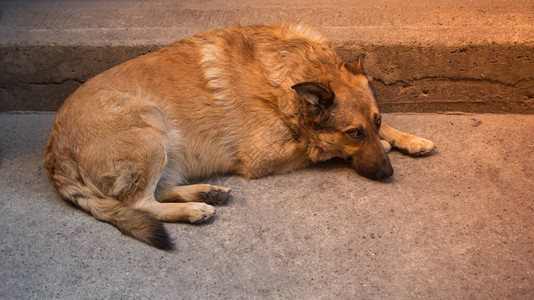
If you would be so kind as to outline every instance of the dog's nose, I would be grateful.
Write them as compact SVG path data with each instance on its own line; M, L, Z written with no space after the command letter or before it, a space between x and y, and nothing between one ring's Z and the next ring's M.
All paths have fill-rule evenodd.
M375 174L377 180L383 180L388 178L392 176L393 174L393 169L391 165L392 164L385 164L379 168Z
M374 180L383 180L388 178L392 176L393 174L393 169L391 165L392 164L386 163L388 164L384 164L377 168L359 168L355 166L356 171L361 175Z

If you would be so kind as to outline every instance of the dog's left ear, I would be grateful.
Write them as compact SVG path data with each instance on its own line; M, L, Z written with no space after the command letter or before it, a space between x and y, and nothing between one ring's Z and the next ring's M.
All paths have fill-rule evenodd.
M319 83L313 82L304 82L292 86L291 88L295 90L300 97L313 106L320 107L324 109L330 106L333 102L335 95L333 91L329 88Z
M345 68L355 75L366 75L366 74L363 67L365 56L365 54L361 54L356 60L351 62L345 63Z

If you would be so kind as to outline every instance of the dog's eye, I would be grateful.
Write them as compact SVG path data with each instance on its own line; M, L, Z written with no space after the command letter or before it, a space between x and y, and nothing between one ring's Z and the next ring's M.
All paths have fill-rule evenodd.
M345 135L346 134L353 139L360 139L364 137L363 130L358 128L353 128L355 129L350 129L346 131L345 130Z

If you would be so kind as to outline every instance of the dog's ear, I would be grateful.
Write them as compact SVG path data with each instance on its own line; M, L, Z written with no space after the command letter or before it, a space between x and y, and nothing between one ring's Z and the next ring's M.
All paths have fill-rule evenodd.
M345 63L345 68L355 75L366 75L366 74L363 67L365 56L365 54L361 54L357 59L351 62Z
M329 88L319 83L313 82L304 82L291 86L296 91L298 95L308 103L315 107L320 107L324 109L330 106L333 102L335 95L333 91Z

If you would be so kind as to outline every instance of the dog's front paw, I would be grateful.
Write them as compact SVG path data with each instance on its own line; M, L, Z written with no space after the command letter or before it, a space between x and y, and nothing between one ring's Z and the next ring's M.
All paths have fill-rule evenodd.
M200 192L199 195L203 202L210 204L220 205L227 201L230 197L230 192L232 191L228 188L221 188L219 189L215 189L208 192Z
M390 152L392 147L391 144L384 140L381 140L382 145L386 153L389 153Z
M426 139L414 136L413 136L402 145L396 145L399 149L408 154L412 156L423 156L428 155L433 152L435 148L434 144L430 141Z
M215 209L213 206L203 203L192 203L192 204L188 212L188 218L190 223L196 224L200 224L206 222L212 218L215 213Z

